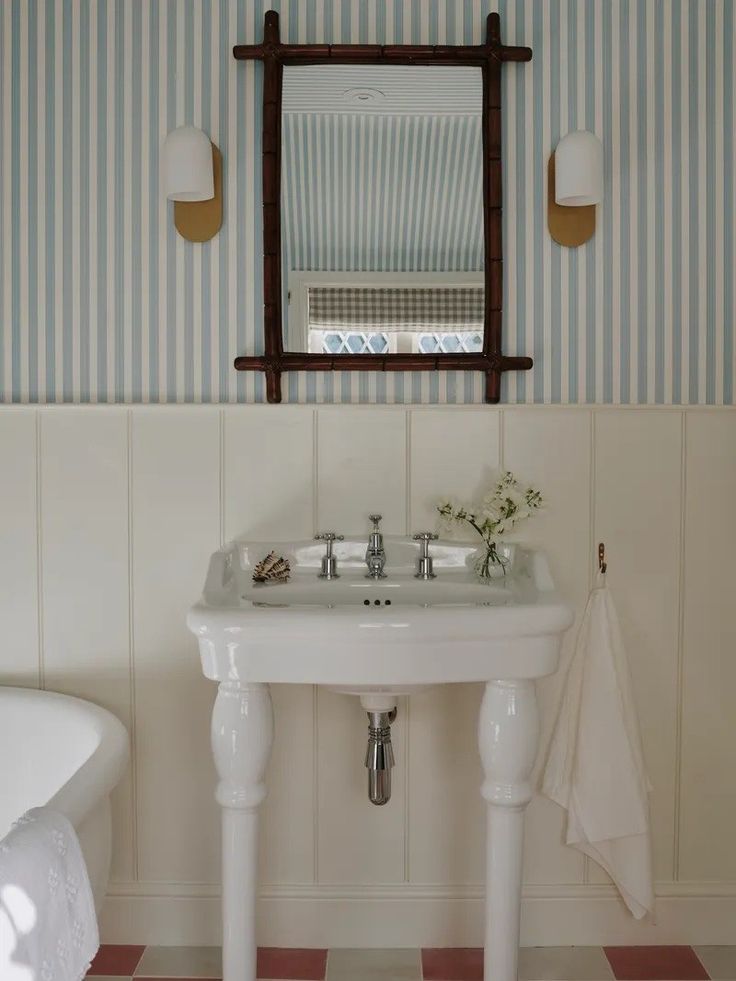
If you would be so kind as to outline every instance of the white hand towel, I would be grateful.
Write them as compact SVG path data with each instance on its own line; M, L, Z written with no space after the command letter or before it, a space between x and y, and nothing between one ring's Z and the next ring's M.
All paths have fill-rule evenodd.
M588 601L564 687L559 714L552 735L541 791L567 811L566 842L592 858L610 875L631 913L639 920L654 908L648 792L649 788L643 757L629 667L614 605L602 574Z
M74 828L65 816L49 808L35 808L22 817L0 843L0 980L5 981L82 981L100 944L92 892L85 863Z

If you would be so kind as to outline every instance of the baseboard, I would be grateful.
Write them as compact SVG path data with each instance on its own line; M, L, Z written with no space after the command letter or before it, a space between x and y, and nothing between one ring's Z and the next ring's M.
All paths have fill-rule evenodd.
M259 899L258 942L266 946L309 947L373 947L482 946L483 893L478 887L435 887L400 884L395 886L283 886L264 888ZM612 887L591 885L533 886L525 888L522 911L522 946L626 944L736 944L736 883L660 883L657 888L656 923L633 921ZM220 941L220 899L213 887L201 884L157 883L118 883L111 886L102 918L102 939L109 943L124 943L217 945Z

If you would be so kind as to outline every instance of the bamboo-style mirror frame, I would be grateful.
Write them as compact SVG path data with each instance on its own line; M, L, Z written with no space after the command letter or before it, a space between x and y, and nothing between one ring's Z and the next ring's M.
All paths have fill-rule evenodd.
M285 371L355 370L360 371L474 370L486 373L485 401L496 404L500 398L501 374L506 371L531 369L533 363L530 357L510 357L502 355L503 256L502 250L501 69L503 62L527 62L533 56L529 47L502 45L500 37L500 19L497 13L488 14L486 44L467 46L431 45L381 45L281 44L278 13L270 9L265 15L263 43L256 45L236 45L232 51L236 60L260 59L264 65L262 150L264 318L265 354L236 357L234 367L242 371L264 371L268 402L281 402L281 374ZM283 68L285 64L319 64L327 62L344 64L447 65L479 66L482 70L482 120L484 236L484 338L482 354L344 354L328 355L284 351L282 326L281 239L281 129Z

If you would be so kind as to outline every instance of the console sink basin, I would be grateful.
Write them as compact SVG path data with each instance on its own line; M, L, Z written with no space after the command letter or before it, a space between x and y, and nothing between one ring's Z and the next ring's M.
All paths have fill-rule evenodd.
M204 674L216 681L311 683L357 693L367 690L406 693L437 683L484 681L492 677L535 678L556 670L560 637L571 621L571 610L557 597L544 554L511 546L506 548L506 571L489 583L479 582L474 571L476 547L448 542L432 543L436 579L415 579L418 546L408 540L386 538L386 579L366 579L365 539L335 543L340 578L328 580L318 578L324 546L311 541L291 543L235 541L212 555L201 601L191 609L187 623L198 639ZM291 578L287 583L253 583L254 565L272 550L290 560Z
M223 978L227 981L253 981L256 976L256 893L258 808L266 794L266 772L273 739L274 722L270 688L273 683L316 684L359 696L370 720L366 758L370 800L377 805L390 801L390 773L395 761L389 733L398 697L441 683L483 681L485 689L478 722L478 745L485 777L481 791L488 808L484 976L487 981L513 981L517 976L521 889L523 814L533 792L530 778L538 748L539 725L534 680L556 670L562 635L572 621L572 611L558 597L543 553L511 546L502 550L506 567L489 583L478 582L474 569L478 554L475 547L439 541L430 544L436 579L415 579L421 549L413 540L381 538L380 555L373 549L369 556L386 578L366 578L366 540L356 539L325 544L234 541L212 555L201 600L189 610L188 625L198 639L204 675L220 683L211 721L212 750L219 778L216 795L222 814ZM271 550L289 560L291 577L289 582L255 583L252 576L256 566ZM320 579L321 568L333 573L336 561L339 578ZM421 566L428 574L431 563L424 553ZM431 537L424 533L423 550Z

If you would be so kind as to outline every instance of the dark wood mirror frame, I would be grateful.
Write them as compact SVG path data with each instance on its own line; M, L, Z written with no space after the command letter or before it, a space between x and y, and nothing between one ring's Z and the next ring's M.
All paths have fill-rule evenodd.
M488 14L486 44L472 46L281 44L277 11L266 11L263 42L258 45L236 45L232 51L237 60L258 59L264 63L263 92L262 171L263 195L264 355L236 357L235 369L265 371L268 402L281 402L281 373L287 371L363 370L368 371L466 370L481 371L486 375L485 401L498 403L502 372L531 369L533 363L530 357L507 357L502 354L503 256L502 248L501 69L503 62L526 62L532 58L531 48L501 44L499 14ZM283 68L285 64L320 64L326 62L348 64L445 65L479 66L482 70L482 114L485 308L483 353L474 354L444 354L328 355L283 351L281 286L281 129Z

